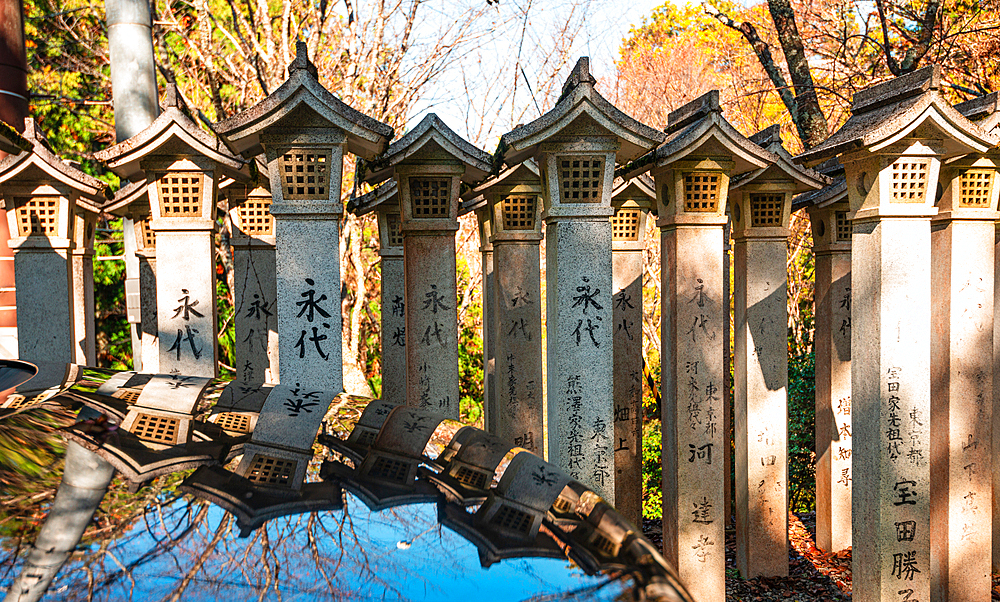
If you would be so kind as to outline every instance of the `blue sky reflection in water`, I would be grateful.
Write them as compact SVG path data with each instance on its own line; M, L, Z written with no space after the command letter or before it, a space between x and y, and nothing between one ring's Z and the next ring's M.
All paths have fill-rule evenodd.
M52 600L86 600L89 579L85 562L93 572L95 600L167 600L184 579L191 578L181 600L238 600L258 598L266 588L265 600L291 601L325 599L438 601L449 600L524 600L540 594L589 590L584 599L613 599L622 593L622 586L615 582L596 592L589 589L606 581L608 577L590 577L564 559L532 558L504 560L487 569L481 568L476 546L438 522L434 504L402 506L374 513L356 498L346 493L346 510L275 519L246 538L241 539L232 520L199 570L198 566L227 513L213 505L196 525L191 522L199 513L201 501L191 504L183 497L162 508L162 519L155 510L138 519L122 537L108 543L107 554L100 554L96 543L83 561L73 560L63 568L46 597ZM280 594L273 589L276 574ZM11 584L8 577L1 585L5 588Z

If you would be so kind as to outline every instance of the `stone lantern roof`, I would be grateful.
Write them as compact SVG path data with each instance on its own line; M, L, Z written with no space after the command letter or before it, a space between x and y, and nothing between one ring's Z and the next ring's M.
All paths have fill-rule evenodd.
M347 206L347 210L360 217L369 214L385 203L393 203L397 202L398 196L397 194L398 186L394 178L383 183L367 194L355 198L350 201Z
M729 157L734 163L731 173L736 174L763 169L780 161L779 157L741 134L723 117L718 90L713 90L679 108L669 114L665 142L647 155L620 169L618 174L627 179L646 171L652 166L664 166L681 160L702 157Z
M405 135L390 145L385 154L368 165L368 173L364 175L364 181L375 184L392 177L392 168L403 163L419 163L424 162L436 164L457 161L465 166L465 171L461 177L462 181L471 184L483 180L492 169L492 156L476 147L454 132L435 113L430 113Z
M146 181L137 181L135 182L130 182L118 190L114 195L113 199L106 204L103 208L105 212L118 216L129 215L130 209L144 204L148 207L148 190Z
M750 183L771 180L780 180L791 181L794 185L793 193L798 194L813 190L821 189L832 183L830 178L816 171L796 165L793 161L793 157L784 149L779 124L775 124L751 136L749 140L755 144L773 154L776 160L765 167L743 173L733 177L730 183L731 190Z
M997 137L971 121L941 96L941 67L932 65L859 92L853 96L852 115L842 127L821 144L795 157L797 163L814 164L830 157L861 149L877 152L902 139L913 136L918 129L927 130L921 138L941 138L945 157L975 152L984 152L998 143Z
M234 155L219 138L204 131L182 110L176 87L172 84L167 87L163 112L146 128L131 138L95 154L95 158L107 164L109 168L123 178L134 181L145 176L139 161L151 156L202 156L212 161L218 166L220 175L240 180L248 179L247 163Z
M643 199L647 199L653 203L653 209L655 213L655 201L656 197L654 180L647 174L643 173L637 176L627 180L620 177L616 177L614 182L612 195L613 201L620 199L631 199L636 200Z
M998 126L1000 126L1000 107L998 101L1000 97L1000 93L994 91L993 93L954 105L954 108L968 119L974 122L987 132L998 133Z
M582 135L613 136L618 138L621 147L617 154L619 162L632 161L664 141L663 133L632 118L617 108L595 90L596 80L589 71L589 57L581 57L564 84L561 96L555 107L531 123L520 125L502 136L498 152L499 157L510 166L536 154L538 145L557 136L564 135L578 136Z
M461 216L484 207L487 202L485 195L493 188L506 185L511 186L527 181L539 181L540 174L537 162L530 159L503 170L497 175L484 181L474 188L462 195L463 199L457 215Z
M289 78L279 88L258 104L215 125L216 131L230 141L235 150L245 156L254 156L263 152L260 139L262 133L277 130L300 132L305 138L310 133L322 134L322 130L332 127L347 134L347 151L368 160L382 153L394 133L393 128L352 108L322 86L318 80L316 67L308 58L306 43L299 41L296 46L296 57L289 67Z
M0 121L0 152L16 155L23 151L31 151L33 144L23 137L11 126L5 122Z
M100 211L99 207L109 199L109 193L106 184L70 165L53 152L48 142L32 118L26 118L23 140L30 146L16 154L7 155L0 163L0 182L8 185L14 182L23 183L51 184L57 187L61 185L78 194L77 205L96 213Z

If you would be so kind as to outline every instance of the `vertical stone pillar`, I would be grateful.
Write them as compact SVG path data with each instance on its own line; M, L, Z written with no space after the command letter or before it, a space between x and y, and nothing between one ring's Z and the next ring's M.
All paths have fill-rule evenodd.
M404 253L406 331L407 405L431 409L452 419L459 419L458 347L455 233L458 229L457 212L460 176L465 171L463 166L400 165L396 167L395 177L399 187Z
M787 463L787 228L790 216L791 191L766 183L743 186L734 193L732 209L734 245L734 312L735 334L734 377L736 471L737 565L743 578L788 575Z
M380 240L381 276L381 315L382 349L381 365L382 369L381 399L399 405L406 404L406 377L405 286L403 247L403 239L401 229L401 220L397 201L391 209L380 209L377 214Z
M125 286L126 310L126 317L129 327L132 346L133 369L138 372L143 371L142 352L141 303L139 274L138 243L135 233L135 223L130 216L122 216L123 238L123 252L126 269Z
M138 267L137 277L139 300L139 331L141 355L141 371L147 373L160 373L160 359L157 320L156 240L156 235L150 225L151 215L134 220L134 230L138 248L136 252Z
M931 325L931 412L930 416L931 500L931 598L939 600L972 600L984 597L991 587L991 558L981 552L992 547L992 531L984 525L992 510L993 480L991 437L993 414L993 360L988 351L993 349L994 232L997 213L996 163L990 159L973 155L949 164L942 172L943 195L938 203L939 214L931 219ZM921 430L928 428L925 420Z
M993 336L993 391L994 409L1000 407L1000 320L994 319ZM994 495L992 505L992 571L1000 571L1000 495ZM1000 306L1000 222L996 222L995 226L994 249L994 309ZM993 435L992 440L992 459L1000 459L1000 435ZM992 421L993 433L1000 433L1000 411L994 411ZM993 491L1000 491L1000 471L993 471Z
M546 188L545 224L546 240L548 458L610 502L615 501L613 375L613 332L611 198L616 142L610 141L604 145L593 143L586 147L554 144L543 148L543 182Z
M215 262L214 228L215 196L214 163L197 157L193 159L152 159L144 166L150 183L149 194L153 215L150 226L155 234L157 257L156 290L159 372L176 370L185 375L214 378L217 374Z
M495 229L492 221L490 208L488 205L476 210L476 216L479 231L482 275L483 339L484 417L484 429L496 435L498 415L496 372L497 365L496 356L496 341L497 337L496 322L497 301L496 296L496 280L494 250L492 236Z
M234 183L227 190L231 231L230 244L233 251L235 289L234 293L235 355L236 381L258 384L278 382L278 352L276 293L276 272L274 223L269 211L272 201L272 194L265 187L255 187Z
M724 295L723 249L727 193L732 160L707 159L679 161L654 171L661 236L661 348L663 468L663 520L665 557L672 562L698 602L725 600L725 470L724 402L724 328L728 328L728 303Z
M646 220L652 202L648 197L630 194L626 191L614 198L615 213L612 218L613 308L614 438L616 507L623 516L636 525L642 526L642 440L643 292L643 275Z
M816 464L816 544L822 551L835 552L851 547L852 436L851 389L851 231L848 202L844 201L809 208L815 259L815 442Z
M29 190L16 191L9 184L2 189L11 237L8 243L14 254L15 286L17 290L18 357L31 361L61 362L72 363L76 361L74 323L71 252L72 244L72 200L54 190L45 195ZM19 192L24 195L13 196Z
M732 298L731 282L732 270L732 249L730 233L731 229L731 217L723 230L723 249L722 258L723 280L722 296L723 318L723 366L722 370L723 380L723 447L725 451L723 468L724 480L724 523L731 526L735 521L733 509L734 479L733 413L732 376L731 369L733 336L731 320Z
M523 164L499 176L500 182L493 184L486 193L492 215L492 242L494 251L495 293L491 332L495 334L496 373L495 377L496 393L495 434L507 444L522 447L542 457L545 441L543 422L540 261L541 221L541 186L537 172Z
M75 342L74 347L75 363L96 366L96 346L93 260L94 248L94 240L98 213L79 206L73 215L74 225L74 247L72 251L73 293L73 313Z
M277 309L279 349L279 382L286 387L299 387L298 383L310 388L336 393L343 391L342 348L342 318L340 304L339 218L343 211L340 195L345 134L332 129L325 137L303 145L293 135L277 134L261 135L266 152L273 196L270 212L274 219ZM310 174L311 182L298 181L295 176L286 179L286 174Z
M842 157L848 180L859 184L848 188L854 214L852 244L852 434L854 439L852 510L855 595L864 602L877 600L930 599L930 384L931 264L930 217L936 213L930 192L936 189L939 160L935 155L924 155L920 143L914 145L915 156L880 156ZM903 166L916 166L917 202L892 193L892 183L899 183Z

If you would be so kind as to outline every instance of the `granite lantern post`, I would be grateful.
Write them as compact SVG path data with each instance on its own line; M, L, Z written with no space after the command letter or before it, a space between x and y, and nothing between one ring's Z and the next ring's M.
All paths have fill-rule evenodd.
M828 140L796 158L809 164L837 155L844 166L852 216L852 346L853 524L854 598L862 602L887 599L931 599L931 581L947 574L949 564L937 548L932 565L931 539L940 536L940 524L932 535L930 520L932 502L931 465L944 459L932 459L931 358L932 281L931 270L931 219L939 211L933 206L942 162L967 153L985 153L997 140L963 117L941 97L940 66L931 66L859 92L854 96L851 119ZM976 433L989 437L989 427L981 424ZM961 442L952 440L947 444L961 452ZM986 501L979 508L988 513ZM967 559L985 550L977 549Z
M815 262L815 333L814 340L815 364L816 541L817 547L827 552L836 552L851 547L851 470L852 442L849 434L852 428L851 397L851 240L852 233L846 181L841 177L831 185L819 191L798 197L793 208L800 204L806 207L810 216Z
M491 169L490 156L455 134L435 114L429 114L415 127L392 145L367 177L368 182L379 182L393 176L398 187L404 254L406 333L407 404L432 410L452 419L459 418L458 346L455 233L458 229L459 188L462 181L469 183L481 181Z
M499 408L498 404L496 347L497 343L496 317L497 307L497 277L495 263L494 247L492 238L496 228L489 205L485 202L477 205L475 209L480 243L483 304L483 325L484 413L484 429L493 434L498 433ZM463 215L464 202L458 214Z
M276 312L279 344L279 383L269 393L236 473L254 480L256 475L274 474L278 466L287 476L283 486L301 483L310 451L330 402L343 391L341 289L339 238L339 221L341 214L342 169L345 150L368 161L383 151L393 134L392 128L351 108L319 84L316 67L309 60L305 43L298 41L296 57L288 67L289 77L277 90L255 106L216 125L217 130L244 157L254 157L265 152L273 198L269 210L274 219Z
M75 318L86 309L85 282L78 282L74 275L74 254L76 243L92 239L93 227L78 234L76 213L83 211L93 213L100 212L96 205L105 202L105 184L68 165L53 153L33 120L28 117L25 121L24 139L32 144L32 149L9 155L0 162L0 191L12 235L9 244L14 254L15 283L18 297L18 354L21 359L46 362L86 362L86 353L79 346L86 334L87 317ZM93 324L93 290L91 285L89 324ZM77 323L84 327L84 332L77 333Z
M1000 95L995 92L954 106L962 115L976 123L980 128L995 135L1000 133L1000 106L998 102ZM993 319L993 371L992 386L994 405L994 410L1000 402L1000 320ZM992 567L995 572L1000 568L1000 495L994 495L992 505ZM994 246L994 312L1000 301L1000 248ZM993 490L1000 491L1000 474L995 469L1000 452L1000 436L992 436ZM994 411L992 420L993 433L1000 432L1000 412ZM995 245L1000 245L1000 221L995 226ZM993 191L998 187L994 179L991 183Z
M612 223L613 303L614 413L615 494L616 507L622 515L636 525L642 525L642 435L643 413L642 404L643 376L643 292L644 256L648 216L655 204L655 185L651 177L644 174L627 181L617 182L612 194L612 204L615 212L611 219Z
M492 245L493 285L489 331L495 356L495 405L490 420L491 429L505 444L524 448L541 456L544 449L542 390L542 363L540 273L541 210L542 186L537 165L532 160L510 167L473 190L487 202L481 211L489 216L480 219L480 223L488 225L489 240Z
M403 239L396 181L389 180L369 193L356 199L348 208L359 217L376 211L380 244L381 330L381 400L398 405L406 404L406 347Z
M89 203L78 201L73 214L74 225L72 230L74 239L72 252L73 310L75 344L74 344L75 363L92 366L97 365L96 350L94 283L93 261L94 245L97 223L101 211L98 207Z
M242 383L262 384L278 382L278 343L275 277L276 273L274 220L269 211L272 201L272 194L268 187L269 181L257 186L233 182L221 192L227 198L229 210L230 244L233 251L234 290L235 358L236 380Z
M316 67L308 60L306 44L298 41L296 58L288 67L289 77L277 90L255 106L216 125L217 132L226 138L235 150L249 158L266 153L273 199L269 210L274 219L276 278L276 311L279 341L279 386L272 391L271 397L284 398L290 389L301 386L338 393L343 390L342 349L342 318L340 308L339 218L342 213L341 192L342 167L345 149L367 160L384 151L393 129L347 106L318 83ZM311 419L301 434L311 444L320 421ZM261 419L269 412L266 403Z
M594 88L596 81L589 71L589 58L580 58L566 82L557 105L533 122L518 127L501 137L502 159L510 166L534 156L541 172L546 230L546 286L548 459L613 503L615 493L613 423L613 334L611 197L615 164L634 160L664 140L664 134L630 118L604 99Z
M980 551L992 548L992 530L984 528L984 519L991 511L993 477L991 441L993 403L992 380L993 358L982 350L993 350L994 240L998 189L996 182L999 156L970 154L943 165L938 179L943 193L937 202L938 214L931 219L931 325L931 391L930 440L931 474L931 598L942 600L969 600L981 598L991 587L991 558Z
M767 167L735 177L730 181L730 211L732 216L734 271L734 387L736 472L737 566L745 578L788 575L787 468L787 243L792 196L825 187L830 181L821 174L792 165L791 156L782 148L778 126L772 126L749 139L771 153L775 160Z
M151 227L151 210L149 205L147 185L145 181L135 181L124 186L116 193L112 202L103 208L106 213L123 217L124 259L126 263L125 291L126 295L126 315L133 338L133 367L137 372L155 373L159 371L159 361L156 292L156 257L155 234Z
M233 156L218 139L203 130L183 111L176 87L172 85L167 90L164 112L146 128L131 138L95 155L123 178L146 180L151 213L150 227L155 235L157 258L156 294L159 372L176 370L185 375L215 377L218 369L216 331L215 256L214 240L217 181L224 177L247 180L245 163Z
M725 597L724 474L725 435L723 431L725 352L723 344L728 323L728 302L724 292L723 259L729 184L731 174L763 169L775 158L739 134L722 116L717 91L709 92L668 115L667 138L645 165L633 170L626 168L625 178L651 168L654 177L661 242L661 397L663 460L663 505L664 553L699 602L723 601Z

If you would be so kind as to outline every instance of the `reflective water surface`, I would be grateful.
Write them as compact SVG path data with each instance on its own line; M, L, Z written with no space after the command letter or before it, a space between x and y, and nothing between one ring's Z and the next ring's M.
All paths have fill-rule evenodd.
M505 445L488 433L447 420L427 410L329 394L301 387L232 383L173 374L147 375L61 365L38 365L38 375L0 394L0 483L4 487L0 518L3 558L0 580L9 600L55 599L66 600L309 600L329 598L367 600L580 600L689 599L669 566L642 534L588 488L531 453ZM24 367L0 363L0 384L12 385L27 376ZM64 439L70 441L64 479L62 474Z

